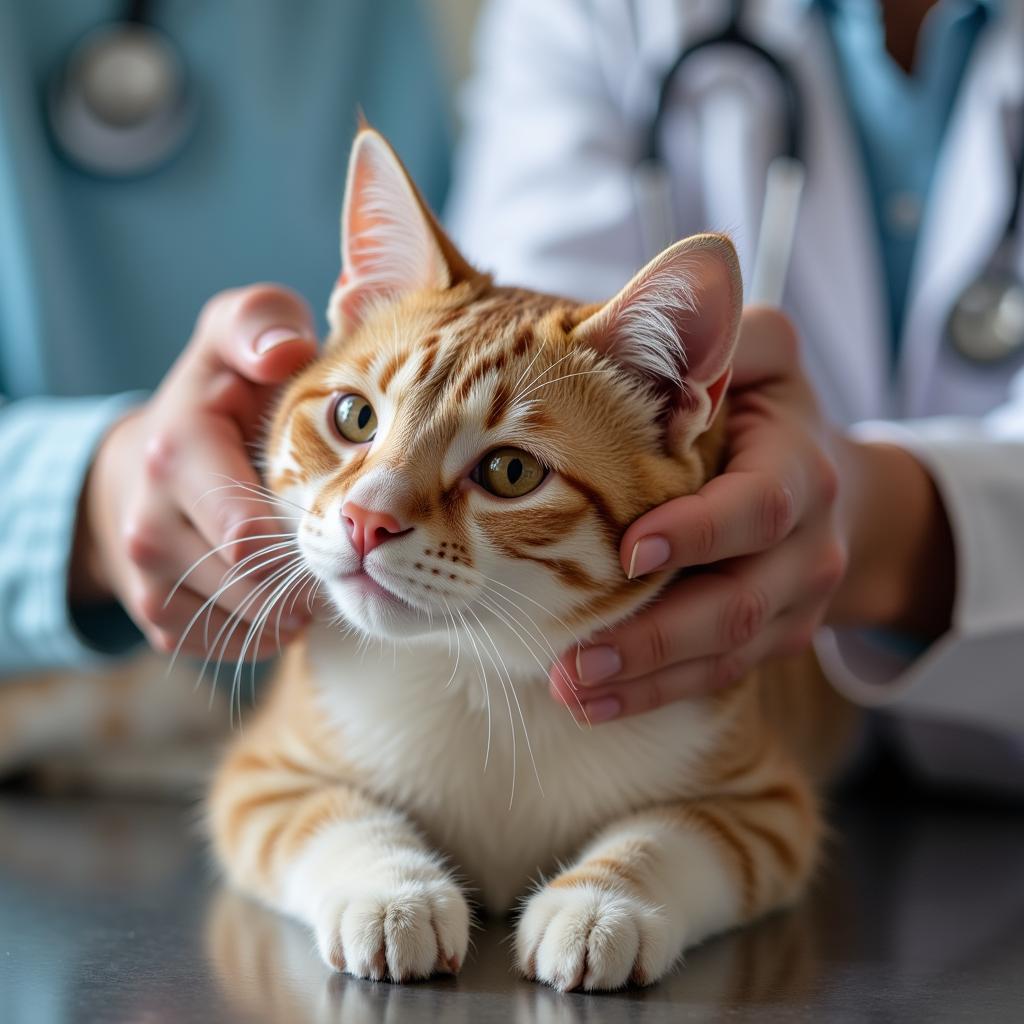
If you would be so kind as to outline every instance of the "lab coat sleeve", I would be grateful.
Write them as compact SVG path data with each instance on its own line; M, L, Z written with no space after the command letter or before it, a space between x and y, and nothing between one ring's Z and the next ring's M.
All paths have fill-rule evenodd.
M0 573L0 677L44 669L95 664L105 655L119 653L138 642L140 636L118 605L74 615L68 601L68 576L79 500L85 477L97 446L111 425L142 397L136 394L104 398L26 398L0 405Z
M950 631L915 656L881 637L850 629L825 629L818 638L817 649L827 674L838 688L860 704L890 706L895 711L909 711L936 719L958 720L996 731L1024 736L1024 375L1016 388L1016 398L987 417L977 419L937 417L918 421L861 423L852 432L861 439L897 444L912 453L931 473L949 516L956 552L957 589Z
M455 177L446 217L453 236L468 258L503 282L594 301L615 294L645 260L634 199L632 171L640 145L641 124L625 114L614 73L599 57L600 41L592 5L579 0L499 0L486 6L476 36L475 72L461 96L465 129L455 165Z

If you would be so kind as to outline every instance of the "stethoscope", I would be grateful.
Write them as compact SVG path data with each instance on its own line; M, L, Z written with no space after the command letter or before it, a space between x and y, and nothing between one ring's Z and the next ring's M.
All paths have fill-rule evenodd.
M195 121L195 102L182 57L170 39L151 24L153 3L148 0L125 0L120 17L93 28L77 42L49 83L46 97L49 124L55 148L75 167L98 177L123 178L138 176L160 168L182 147Z
M754 56L777 81L782 102L783 128L779 151L767 169L764 202L747 301L777 305L781 303L805 178L802 101L795 77L783 61L745 34L742 28L744 0L732 0L730 17L723 29L685 47L664 73L659 86L655 109L644 138L644 149L634 169L633 181L643 243L647 252L655 254L676 240L670 176L660 143L677 75L692 57L713 47L729 45ZM1015 264L1024 176L1024 143L1015 158L1013 204L998 245L978 277L965 288L953 306L945 328L952 349L973 364L994 364L1024 353L1024 282Z

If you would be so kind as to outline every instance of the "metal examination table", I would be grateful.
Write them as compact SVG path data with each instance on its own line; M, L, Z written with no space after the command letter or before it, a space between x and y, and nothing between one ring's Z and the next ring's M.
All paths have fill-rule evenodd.
M460 977L398 987L332 975L319 961L305 930L223 889L209 871L193 809L179 804L137 804L123 801L47 800L19 790L0 791L0 1021L4 1024L235 1022L393 1022L425 1020L442 1024L706 1021L929 1022L969 1020L985 1024L1024 1021L1024 813L1019 806L943 801L917 793L864 791L843 798L832 815L837 827L826 867L811 897L802 906L694 950L673 977L651 989L607 995L561 995L519 980L510 972L505 922L491 922L475 934L475 948Z

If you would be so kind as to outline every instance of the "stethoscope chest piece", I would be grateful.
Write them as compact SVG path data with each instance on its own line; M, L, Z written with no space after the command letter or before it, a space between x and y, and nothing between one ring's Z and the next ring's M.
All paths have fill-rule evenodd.
M950 341L957 352L971 362L985 364L998 362L1012 357L1024 351L1024 285L1020 278L1010 272L991 269L971 283L957 301L950 315L948 328Z
M145 24L134 22L116 22L96 28L80 41L52 84L48 98L51 129L58 149L73 163L94 174L111 177L135 176L156 169L179 149L193 122L193 113L182 59L165 35Z

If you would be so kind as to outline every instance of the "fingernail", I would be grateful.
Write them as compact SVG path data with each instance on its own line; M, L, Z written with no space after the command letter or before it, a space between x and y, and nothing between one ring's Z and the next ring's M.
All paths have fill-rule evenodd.
M622 705L618 698L612 697L605 697L598 699L584 702L583 707L586 717L591 724L596 724L614 719L621 713Z
M254 349L257 354L261 355L282 344L293 341L305 340L294 328L282 327L274 327L263 332L254 342Z
M300 631L307 623L307 619L300 615L287 615L282 620L282 629L290 633Z
M621 671L622 667L621 657L617 649L609 645L601 645L588 648L581 648L577 651L576 660L576 669L578 681L583 685L593 685L609 678Z
M651 572L665 564L670 557L671 549L667 540L663 537L655 535L642 538L634 545L630 560L628 578L633 579Z

